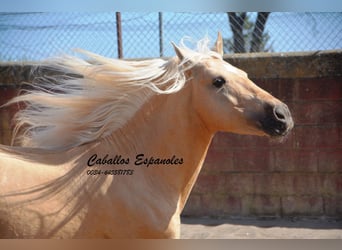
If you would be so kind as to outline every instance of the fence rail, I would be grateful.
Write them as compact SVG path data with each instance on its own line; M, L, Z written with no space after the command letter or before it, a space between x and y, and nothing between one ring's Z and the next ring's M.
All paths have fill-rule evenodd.
M174 53L170 44L171 40L178 43L185 35L197 40L206 35L214 39L218 31L222 31L226 53L237 53L263 51L270 52L306 51L336 49L342 49L342 13L285 13L281 12L261 13L194 13L154 12L150 13L80 12L59 12L57 13L0 13L0 60L5 61L39 60L62 53L70 53L72 48L81 48L110 57L137 58L149 57L172 56Z

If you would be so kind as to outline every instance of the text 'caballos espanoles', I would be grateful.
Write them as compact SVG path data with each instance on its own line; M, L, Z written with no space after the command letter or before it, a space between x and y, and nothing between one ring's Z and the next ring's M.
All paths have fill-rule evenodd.
M136 166L143 166L147 167L159 165L182 165L184 162L183 158L179 158L174 155L168 158L163 158L151 156L146 156L143 154L137 154L134 160L133 164ZM94 154L88 159L87 164L88 167L99 166L104 166L123 165L127 165L131 164L131 162L130 158L126 158L121 156L122 155L115 155L111 157L107 154L102 157L100 157L96 154Z

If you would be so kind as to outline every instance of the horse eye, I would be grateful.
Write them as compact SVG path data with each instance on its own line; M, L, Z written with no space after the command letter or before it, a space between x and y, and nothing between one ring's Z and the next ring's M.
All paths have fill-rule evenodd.
M222 77L218 77L213 80L213 85L217 88L221 88L226 82L224 78Z

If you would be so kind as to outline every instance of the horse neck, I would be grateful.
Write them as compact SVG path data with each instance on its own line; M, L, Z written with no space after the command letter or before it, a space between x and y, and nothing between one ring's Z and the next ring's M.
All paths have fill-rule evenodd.
M172 189L180 195L178 198L182 209L196 180L201 168L206 155L209 144L213 134L209 131L193 109L191 94L191 86L187 86L180 91L174 94L168 95L156 95L151 98L125 127L114 133L111 138L113 142L119 138L125 138L124 140L115 143L114 149L132 152L130 157L134 158L136 154L143 154L147 157L162 158L171 158L174 154L176 158L183 158L183 164L176 166L171 165L167 166L159 165L150 166L149 168L153 168L153 175L156 179L154 183L162 183L162 185L169 185L168 190ZM151 172L143 171L147 174L151 175ZM154 178L150 176L147 178Z

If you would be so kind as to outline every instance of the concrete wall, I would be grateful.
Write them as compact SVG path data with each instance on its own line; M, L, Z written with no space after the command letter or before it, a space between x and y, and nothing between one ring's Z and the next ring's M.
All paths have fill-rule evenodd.
M290 135L281 143L271 141L266 138L219 133L215 136L210 147L203 169L185 208L183 215L192 216L315 216L342 217L342 66L342 51L327 51L311 53L264 54L260 53L245 55L227 55L225 59L234 65L248 72L250 78L256 83L289 105L294 117L295 127ZM29 68L2 66L0 70L1 75L0 84L0 104L4 102L17 93L18 87L14 84L28 77ZM6 144L10 142L10 126L8 122L15 111L15 108L0 111L0 142Z

